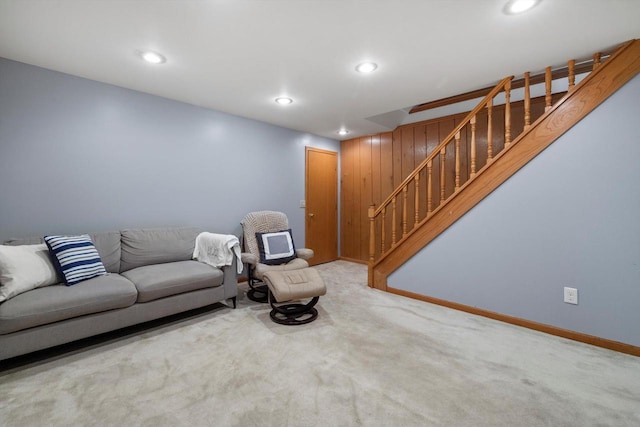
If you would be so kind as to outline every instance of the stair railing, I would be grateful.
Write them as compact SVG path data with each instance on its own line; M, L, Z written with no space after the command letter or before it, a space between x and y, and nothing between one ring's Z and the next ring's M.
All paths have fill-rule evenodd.
M547 66L544 72L533 76L527 71L522 79L514 80L512 75L501 80L483 99L402 182L377 208L373 205L369 207L368 212L370 223L369 265L371 270L374 263L396 248L411 231L424 223L438 210L442 209L461 189L468 182L490 164L498 153L496 149L505 150L509 148L512 142L511 103L511 90L524 87L524 113L523 134L531 127L531 85L545 83L545 112L552 108L552 81L564 77L568 78L568 92L575 89L575 76L595 70L610 53L605 54L596 53L592 59L576 64L576 60L570 60L567 66L554 70ZM504 124L503 147L494 147L494 128L493 119L497 98L500 94L504 97L497 101L504 104ZM483 167L478 162L477 144L478 136L476 130L479 115L483 120L486 113L486 120L486 147L486 157L482 155ZM468 165L464 175L461 170L461 135L464 130L470 136ZM377 233L381 238L376 242Z

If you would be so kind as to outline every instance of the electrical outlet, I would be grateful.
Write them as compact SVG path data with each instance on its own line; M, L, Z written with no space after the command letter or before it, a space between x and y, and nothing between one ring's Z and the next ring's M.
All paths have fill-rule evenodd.
M578 305L578 291L576 288L564 287L564 302L566 303Z

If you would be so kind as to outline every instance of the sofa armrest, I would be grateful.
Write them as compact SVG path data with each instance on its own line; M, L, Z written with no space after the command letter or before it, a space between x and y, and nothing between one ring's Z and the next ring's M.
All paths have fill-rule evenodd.
M312 249L304 248L298 248L300 249L296 249L296 255L300 258L305 259L303 260L308 260L314 256L314 252Z
M236 297L238 293L237 270L237 261L235 256L234 256L232 264L227 266L221 267L224 275L223 280L223 284L225 296L224 298L227 299Z

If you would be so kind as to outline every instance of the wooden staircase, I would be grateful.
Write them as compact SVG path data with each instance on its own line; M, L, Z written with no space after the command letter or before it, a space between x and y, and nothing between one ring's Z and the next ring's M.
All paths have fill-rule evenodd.
M513 77L503 78L467 116L379 206L369 207L369 286L387 291L387 277L494 190L616 91L640 72L640 40L631 40L620 47L602 63L599 53L594 56L591 73L579 83L575 85L575 70L580 67L584 71L584 62L577 67L573 60L567 64L568 92L552 106L551 88L553 73L549 66L544 72L546 112L533 123L529 122L530 85L538 79L526 72L523 79L514 82ZM511 138L511 89L516 86L524 87L524 129L517 137ZM498 103L504 103L504 148L495 153L492 144L494 137L491 118ZM468 170L461 170L461 136L464 132L470 137ZM480 119L486 126L486 135L477 135L476 129ZM482 155L477 152L477 141L482 138L484 143Z

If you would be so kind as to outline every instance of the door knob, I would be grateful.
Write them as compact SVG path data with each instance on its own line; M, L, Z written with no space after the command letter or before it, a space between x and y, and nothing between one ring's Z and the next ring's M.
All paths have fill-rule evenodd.
M314 217L314 213L310 213L308 214L310 217Z

